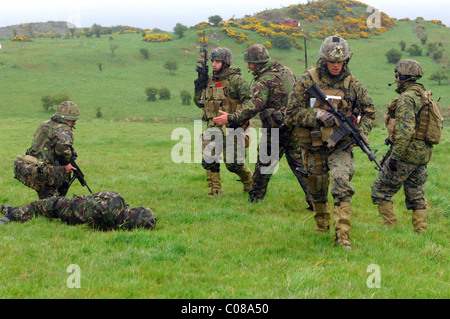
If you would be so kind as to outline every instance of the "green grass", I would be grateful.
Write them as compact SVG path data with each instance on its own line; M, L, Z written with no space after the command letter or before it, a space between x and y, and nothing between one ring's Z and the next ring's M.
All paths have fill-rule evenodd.
M171 139L172 132L179 127L187 128L193 136L194 122L201 115L195 105L182 106L177 92L171 101L146 102L145 86L171 86L173 92L193 89L197 36L191 30L184 39L162 44L150 44L140 41L140 36L126 35L113 36L120 46L114 59L109 55L109 38L62 40L41 39L25 44L25 50L17 43L3 42L0 56L2 76L0 95L0 202L15 206L22 205L37 199L36 193L13 178L13 160L28 148L38 125L53 113L41 110L40 97L45 94L67 93L80 107L82 114L75 131L75 147L80 155L78 161L93 192L110 190L120 192L132 207L144 205L153 209L158 219L155 231L142 230L102 232L92 230L86 226L69 226L59 221L40 217L26 223L10 223L0 228L0 297L5 298L369 298L446 298L450 296L448 267L449 191L450 187L447 159L450 148L449 128L445 128L442 143L435 148L432 160L428 166L429 179L426 185L426 197L430 203L427 234L418 235L413 232L410 212L406 210L402 190L394 198L399 224L397 228L384 228L370 197L370 189L377 172L362 152L355 150L356 174L351 184L357 189L353 199L351 237L354 249L350 252L333 246L333 231L329 234L314 234L315 223L311 212L307 211L302 191L284 159L270 183L266 199L261 203L249 204L235 175L222 169L224 196L208 200L205 173L200 163L175 164L171 158L171 150L180 141ZM384 61L383 53L391 43L394 47L410 24L402 23L393 31L371 40L350 42L355 53L352 70L370 90L380 114L384 114L385 106L396 94L384 86L391 81L393 66ZM300 75L304 66L297 61L304 52L272 50L272 54ZM383 142L387 134L379 120L370 137L372 146L379 149L379 156L386 152ZM67 266L77 264L81 270L81 289L67 288ZM366 282L370 274L366 269L373 264L379 265L381 273L381 289L369 288ZM232 48L237 65L244 69L241 57L245 48L225 39L218 44ZM181 65L174 78L162 66L165 59L176 57ZM139 47L151 47L151 59L145 62L139 55ZM439 87L425 80L426 86L444 97L448 86ZM84 194L88 191L75 182L68 194ZM426 72L437 67L430 59L424 58ZM312 62L320 42L312 40L311 57ZM95 107L101 107L104 116L100 119L95 118ZM105 64L101 73L95 64L100 60Z

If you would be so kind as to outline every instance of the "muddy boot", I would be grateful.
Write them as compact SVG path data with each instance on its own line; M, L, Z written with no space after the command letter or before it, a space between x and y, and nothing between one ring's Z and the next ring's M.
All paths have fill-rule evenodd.
M344 247L348 250L352 250L351 243L349 237L350 237L349 232L351 226L350 222L351 210L351 206L350 202L336 202L333 211L334 222L335 228L335 245Z
M237 173L236 173L240 178L240 180L243 184L243 192L249 192L253 184L253 182L252 178L253 174L251 170L246 166L248 165L244 165L242 169Z
M393 203L391 202L387 202L379 204L378 205L378 212L382 217L383 219L382 224L390 226L397 226L397 220L393 210Z
M212 172L211 170L211 182L212 188L211 186L208 198L211 198L217 195L221 195L223 192L221 186L221 181L220 172Z
M414 227L414 231L418 233L425 233L427 228L427 212L424 208L419 210L413 210L412 217L412 222Z
M330 226L330 207L328 202L324 202L326 203L313 203L314 213L314 218L316 222L316 227L315 232L318 233L325 232L329 232Z

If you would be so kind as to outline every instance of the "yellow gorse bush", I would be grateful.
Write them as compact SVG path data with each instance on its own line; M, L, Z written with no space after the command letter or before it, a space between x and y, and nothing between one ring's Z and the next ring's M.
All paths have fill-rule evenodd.
M152 42L164 42L171 41L172 39L169 35L163 34L148 34L142 38L143 41Z

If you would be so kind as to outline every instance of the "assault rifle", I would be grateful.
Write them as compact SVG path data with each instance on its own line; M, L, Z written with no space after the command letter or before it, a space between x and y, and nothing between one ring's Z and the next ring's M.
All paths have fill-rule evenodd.
M306 92L312 97L325 102L331 112L337 120L339 124L339 128L332 134L327 142L329 147L337 144L343 137L347 136L351 137L351 141L344 145L343 150L347 149L352 145L356 144L364 153L368 155L369 160L374 162L380 170L384 172L384 170L380 164L376 160L376 155L371 150L361 135L362 133L357 125L355 116L352 114L348 116L341 110L337 110L333 104L328 98L318 85L315 83L310 86Z
M386 154L381 160L380 165L383 166L386 161L390 156L391 155L394 144L392 142L389 138L389 136L388 136L385 141L384 144L386 145L390 145L390 147Z
M68 184L63 188L64 190L60 193L64 193L61 195L65 196L67 193L70 187L75 180L77 178L82 186L86 186L91 194L92 194L92 192L86 181L85 182L84 174L76 163L75 160L78 156L75 150L73 148L72 150L72 157L70 161L70 164L77 169L72 171L73 174Z
M196 91L198 91L202 90L202 93L200 101L202 104L205 102L206 88L209 76L208 73L209 72L207 63L208 57L207 45L206 40L206 34L204 30L203 31L203 35L202 44L199 51L200 55L200 59L196 60L198 61L196 62L201 64L201 66L197 65L196 67L196 71L197 71L199 75L198 79L194 81Z

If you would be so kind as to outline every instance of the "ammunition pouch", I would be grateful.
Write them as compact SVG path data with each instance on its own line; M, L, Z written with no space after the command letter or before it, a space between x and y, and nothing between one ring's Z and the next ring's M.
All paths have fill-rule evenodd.
M314 147L318 147L323 146L324 142L326 142L333 133L334 133L335 129L334 127L318 127L310 129L303 127L294 127L293 131L293 135L295 139L300 141L301 143L306 144L312 145Z

